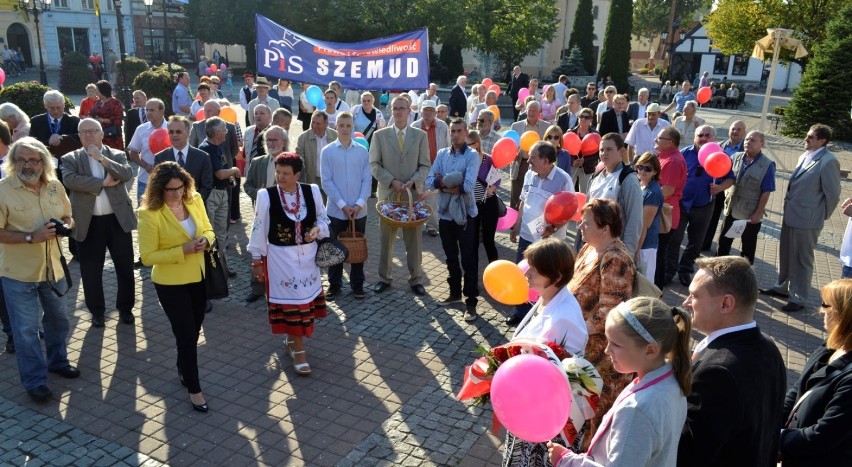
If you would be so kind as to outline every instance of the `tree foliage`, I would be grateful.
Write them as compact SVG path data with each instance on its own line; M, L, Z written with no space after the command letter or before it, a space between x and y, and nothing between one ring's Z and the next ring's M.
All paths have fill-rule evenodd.
M759 2L752 0L719 0L716 8L704 21L709 36L714 42L714 46L726 54L742 54L749 55L753 49L755 42L767 34L766 28L784 28L794 30L796 37L802 40L805 47L810 51L826 37L826 25L838 12L843 6L848 5L849 0L763 0ZM805 66L809 58L794 60L790 54L782 54L782 59L793 60Z
M560 75L573 76L585 76L589 74L587 70L584 67L584 60L579 48L575 46L568 55L564 57L559 67L555 68L552 72L552 77L554 81L557 81Z
M64 93L69 94L80 94L84 92L86 85L95 81L94 73L92 71L87 58L84 54L77 52L71 52L62 57L59 80L59 90Z
M635 0L633 16L633 35L638 39L645 39L650 41L657 37L664 31L668 31L671 14L671 0ZM693 16L698 9L708 4L708 0L677 0L675 22L677 24L686 24Z
M630 66L630 44L633 16L633 5L632 0L613 0L608 17L601 57L601 64L598 76L611 76L617 88L623 92L627 91L629 87L628 79Z
M852 1L836 14L826 28L826 35L824 41L813 49L811 59L795 92L789 108L785 112L785 122L784 133L790 136L803 136L812 124L823 123L833 126L835 139L852 140L852 121L848 118L849 104L852 99L852 89L849 85L852 80L852 67L847 65L852 62L852 24L849 20L852 15Z
M575 15L575 19L571 35L569 41L568 49L571 50L578 48L583 58L584 67L588 73L593 74L596 69L596 60L593 43L596 38L594 31L594 21L592 9L592 0L579 0Z

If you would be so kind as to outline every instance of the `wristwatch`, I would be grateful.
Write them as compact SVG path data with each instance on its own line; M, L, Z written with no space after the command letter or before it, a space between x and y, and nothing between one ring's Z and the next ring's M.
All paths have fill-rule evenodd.
M32 244L33 242L33 237L32 233L25 233L25 234L24 238L26 242Z

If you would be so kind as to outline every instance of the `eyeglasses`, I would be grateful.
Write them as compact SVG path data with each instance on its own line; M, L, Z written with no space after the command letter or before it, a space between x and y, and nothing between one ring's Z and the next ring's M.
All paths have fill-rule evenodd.
M167 192L174 193L181 191L185 188L185 185L181 185L181 186L173 188L165 188L166 193Z
M635 167L637 171L647 172L649 173L654 171L654 169L652 166L640 165L637 164Z
M614 94L615 92L616 91L611 91L611 90L609 91L605 91L606 94Z
M97 129L89 129L87 130L80 130L79 133L88 136L92 136L97 134L101 132L101 130Z
M545 140L561 140L561 137L558 135L549 135L545 137Z
M39 165L43 162L42 159L16 159L15 162L16 163L25 167L29 166L31 167L35 167Z

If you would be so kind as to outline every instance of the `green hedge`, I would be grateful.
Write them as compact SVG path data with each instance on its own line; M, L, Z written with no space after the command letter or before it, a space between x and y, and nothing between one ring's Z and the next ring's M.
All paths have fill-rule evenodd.
M94 82L95 78L93 72L85 55L77 52L72 52L65 55L61 62L59 89L61 92L74 95L85 94L85 89L88 84Z
M8 101L17 105L31 118L36 115L42 114L46 112L43 101L43 96L50 88L34 81L22 82L6 86L0 91L0 102L4 102ZM69 98L65 96L65 108L68 112L75 107Z

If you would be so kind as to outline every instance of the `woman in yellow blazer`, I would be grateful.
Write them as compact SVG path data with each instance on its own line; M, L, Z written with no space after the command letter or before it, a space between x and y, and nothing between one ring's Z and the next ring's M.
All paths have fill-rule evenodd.
M177 347L177 365L181 383L187 387L193 408L201 412L208 412L208 406L200 388L197 360L197 343L204 317L207 300L205 286L203 281L205 268L203 251L211 245L215 237L201 195L195 192L193 177L175 162L165 162L157 165L151 175L142 200L139 212L138 234L142 263L153 268L151 276L162 307L170 320Z

